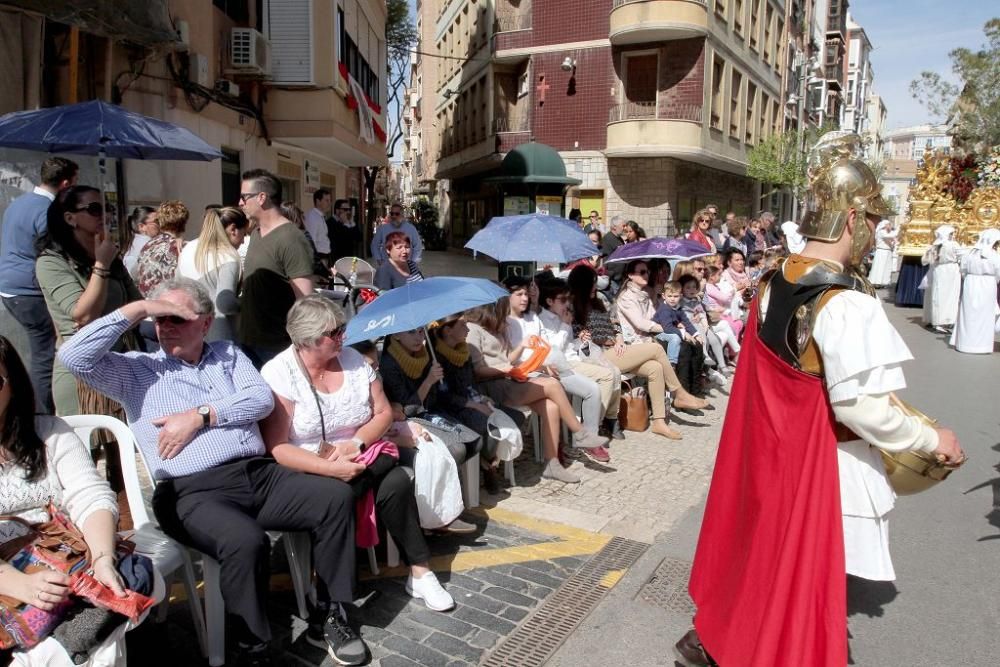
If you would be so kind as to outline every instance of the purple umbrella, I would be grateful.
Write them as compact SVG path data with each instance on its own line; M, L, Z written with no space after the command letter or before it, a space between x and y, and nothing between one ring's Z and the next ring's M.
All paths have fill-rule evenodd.
M687 239L670 239L663 237L655 237L619 246L605 261L605 264L612 263L626 262L639 259L687 260L716 254L697 242Z

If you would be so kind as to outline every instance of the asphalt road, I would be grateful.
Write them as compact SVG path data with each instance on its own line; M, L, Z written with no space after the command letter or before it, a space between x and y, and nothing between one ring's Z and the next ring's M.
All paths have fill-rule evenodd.
M899 309L887 303L886 309L916 358L904 367L909 387L900 394L908 401L955 430L970 459L965 467L934 489L915 496L900 498L891 516L891 549L898 579L894 584L849 580L849 624L852 665L896 667L995 666L1000 664L1000 404L997 389L1000 384L1000 355L963 355L947 347L945 337L921 328L918 309ZM690 615L650 604L641 599L641 589L664 558L692 560L704 505L682 519L662 542L654 545L558 652L549 665L613 664L672 665L671 645L689 627Z

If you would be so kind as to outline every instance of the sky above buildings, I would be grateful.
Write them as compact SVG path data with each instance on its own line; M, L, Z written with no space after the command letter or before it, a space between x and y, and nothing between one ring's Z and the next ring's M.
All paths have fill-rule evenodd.
M918 77L922 71L935 71L953 80L949 51L961 47L977 50L986 43L983 26L989 18L1000 17L1000 3L995 0L851 0L849 11L857 22L865 29L873 46L872 61L875 76L874 89L883 99L887 108L887 128L897 128L944 120L932 118L926 110L909 92L910 82Z

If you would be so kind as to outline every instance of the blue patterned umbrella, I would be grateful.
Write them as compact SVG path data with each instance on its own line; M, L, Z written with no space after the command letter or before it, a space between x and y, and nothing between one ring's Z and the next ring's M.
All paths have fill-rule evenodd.
M655 237L619 246L605 261L605 263L622 263L640 259L687 260L712 255L714 253L695 241L687 239L670 239L663 237Z
M388 335L420 328L436 320L479 306L496 302L500 298L509 294L507 290L486 279L458 277L433 277L407 284L385 292L365 307L349 321L346 332L345 344L375 339Z
M466 243L465 248L487 255L501 262L516 261L531 261L541 263L567 263L582 258L600 254L599 250L577 224L565 218L538 214L495 217Z

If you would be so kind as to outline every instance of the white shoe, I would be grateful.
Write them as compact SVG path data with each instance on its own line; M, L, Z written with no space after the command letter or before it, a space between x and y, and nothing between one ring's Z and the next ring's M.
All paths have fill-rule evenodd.
M578 483L582 480L578 476L563 468L558 459L550 459L542 473L542 477L545 478L572 484Z
M455 608L455 602L451 595L443 589L433 572L429 572L417 579L412 574L408 577L405 587L407 593L415 598L424 600L426 607L434 611L447 611Z
M727 383L727 379L725 375L716 370L710 370L708 373L709 380L715 384L720 387L725 387Z

